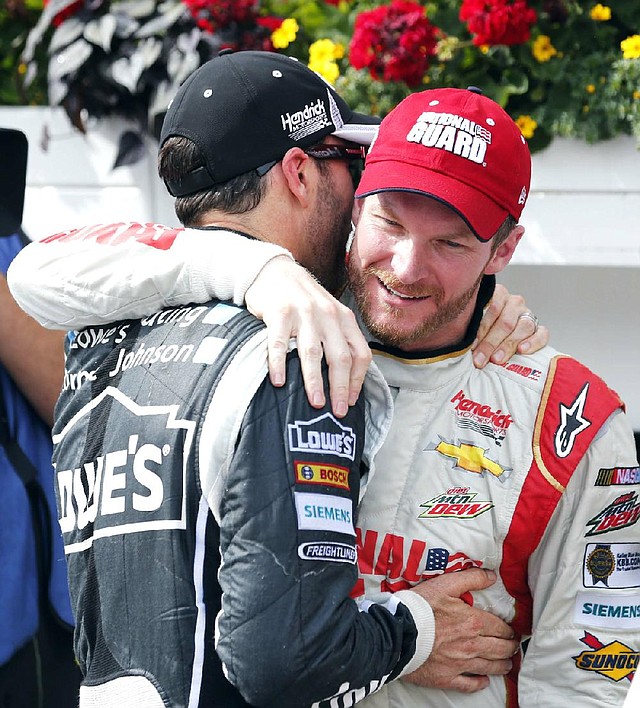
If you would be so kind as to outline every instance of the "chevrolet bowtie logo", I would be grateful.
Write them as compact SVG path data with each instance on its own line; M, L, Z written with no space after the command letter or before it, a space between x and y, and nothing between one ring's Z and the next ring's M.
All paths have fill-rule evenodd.
M431 444L425 449L430 450L435 450L445 457L450 458L456 461L456 467L465 471L478 474L482 474L486 472L503 481L511 470L508 468L504 468L499 464L485 456L486 449L467 443L456 444L442 440L437 444Z

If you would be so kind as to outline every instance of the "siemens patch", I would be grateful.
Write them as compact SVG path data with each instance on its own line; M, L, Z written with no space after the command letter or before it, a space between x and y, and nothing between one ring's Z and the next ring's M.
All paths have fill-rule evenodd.
M298 523L298 528L302 530L319 530L332 531L355 536L353 517L353 505L351 499L321 494L294 492Z
M581 592L577 594L574 610L574 621L577 625L607 628L612 629L640 629L640 597L636 594L616 595Z

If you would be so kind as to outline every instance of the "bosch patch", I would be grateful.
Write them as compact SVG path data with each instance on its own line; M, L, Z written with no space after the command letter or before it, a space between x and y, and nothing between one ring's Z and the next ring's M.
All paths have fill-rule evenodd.
M295 473L295 478L297 482L303 483L324 485L346 490L350 490L349 479L349 469L338 465L328 465L323 463L294 461Z

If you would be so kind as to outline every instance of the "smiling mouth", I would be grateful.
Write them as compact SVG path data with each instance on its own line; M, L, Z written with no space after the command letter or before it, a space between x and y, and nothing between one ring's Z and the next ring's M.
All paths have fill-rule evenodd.
M430 296L426 296L422 295L420 296L405 294L400 292L394 289L379 279L379 281L381 284L388 292L397 297L404 300L423 300L428 298Z

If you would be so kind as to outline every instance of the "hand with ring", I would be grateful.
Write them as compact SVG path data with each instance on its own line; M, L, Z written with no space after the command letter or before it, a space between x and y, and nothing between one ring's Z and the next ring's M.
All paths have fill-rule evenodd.
M530 311L526 311L519 315L518 320L522 319L526 319L530 320L533 324L534 328L533 332L534 334L538 331L539 325L539 321L537 317Z
M497 284L493 297L486 309L473 346L473 355L475 367L482 368L490 361L496 364L503 364L516 353L523 354L531 354L545 346L549 340L549 330L543 325L539 325L538 318L531 312L522 296L510 294L504 286Z

